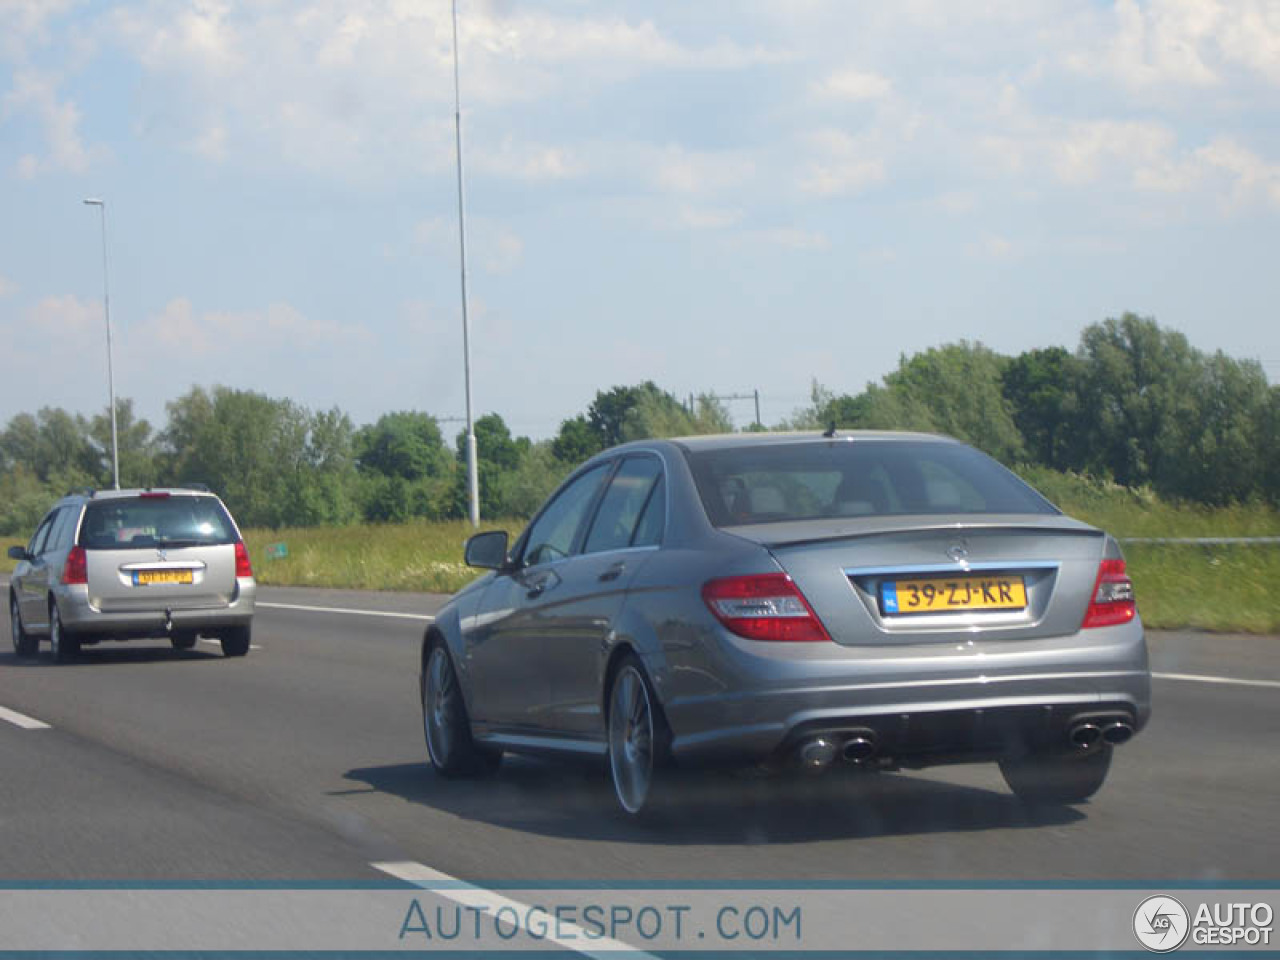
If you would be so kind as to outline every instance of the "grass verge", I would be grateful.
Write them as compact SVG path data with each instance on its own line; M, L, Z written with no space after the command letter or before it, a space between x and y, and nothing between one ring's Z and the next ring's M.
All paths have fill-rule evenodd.
M258 581L268 585L451 593L479 574L462 563L463 544L472 531L466 521L416 522L397 525L363 525L346 527L245 531ZM1214 632L1280 633L1280 606L1272 592L1280 580L1280 545L1222 546L1128 544L1125 551L1143 619L1150 628L1196 628ZM1280 511L1252 504L1219 509L1164 503L1149 493L1099 483L1082 478L1038 472L1028 478L1070 514L1122 537L1213 537L1280 536ZM515 534L523 527L522 519L490 522L483 529L504 528ZM0 571L10 572L15 562L0 554ZM283 544L288 555L274 558L269 546ZM0 548L25 543L19 538L0 538Z

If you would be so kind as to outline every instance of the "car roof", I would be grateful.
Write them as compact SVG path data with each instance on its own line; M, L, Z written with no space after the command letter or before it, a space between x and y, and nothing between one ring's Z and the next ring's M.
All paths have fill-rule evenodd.
M901 431L857 430L837 430L831 438L820 432L748 432L728 434L705 435L674 438L670 441L688 452L693 452L760 447L819 442L856 442L860 440L899 442L933 442L954 444L960 442L953 438L935 434Z
M144 494L162 494L188 496L203 496L212 497L216 495L206 489L187 487L154 487L152 488L135 488L99 490L86 490L76 491L67 495L66 500L75 500L80 499L98 501L138 498Z

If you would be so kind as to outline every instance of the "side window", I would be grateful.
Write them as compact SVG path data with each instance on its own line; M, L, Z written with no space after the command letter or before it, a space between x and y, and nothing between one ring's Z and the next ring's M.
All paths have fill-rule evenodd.
M641 514L632 542L632 546L660 546L664 530L666 513L665 479L660 475L655 483Z
M661 462L653 456L635 456L626 458L613 478L601 502L584 547L584 554L619 549L631 546L637 523L655 484L661 476Z
M28 546L28 552L34 556L39 556L44 550L52 524L56 517L56 511L46 516L38 527Z
M558 494L535 521L529 532L523 556L526 565L534 565L552 561L568 556L573 547L575 537L609 471L611 464L601 464L578 477Z
M52 527L44 549L49 552L60 551L70 546L70 532L73 525L73 518L78 512L78 507L66 506L59 510L58 515Z

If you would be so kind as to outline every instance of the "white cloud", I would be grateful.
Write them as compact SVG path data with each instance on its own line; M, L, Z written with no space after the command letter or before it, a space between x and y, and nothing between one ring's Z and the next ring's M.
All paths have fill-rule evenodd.
M525 245L523 239L509 226L501 221L486 217L468 216L467 223L468 263L477 263L488 273L498 275L511 273L523 263ZM421 221L414 226L413 239L415 243L430 250L435 255L452 259L455 264L458 253L458 226L455 218L436 217Z
M832 246L829 239L823 232L787 227L750 231L747 235L748 239L771 245L802 251L826 251Z
M858 193L886 179L886 166L884 158L876 153L867 141L835 129L824 129L809 135L806 140L817 157L809 163L801 178L800 187L806 193L822 196L838 196Z
M1160 91L1164 88L1204 88L1222 86L1229 71L1243 69L1263 77L1273 83L1280 82L1280 6L1272 0L1117 0L1110 10L1102 13L1097 29L1083 39L1081 47L1066 52L1062 58L1068 67L1083 74L1113 78L1131 90Z
M682 227L694 230L723 230L739 224L743 218L743 210L734 208L706 208L682 207L677 215L676 222Z
M408 170L442 171L452 159L453 71L449 4L383 3L313 0L300 4L236 4L207 0L188 6L157 1L113 10L107 17L113 35L139 60L151 78L152 112L164 120L155 130L218 161L252 157L256 164L273 160L342 178L379 179ZM500 107L581 94L643 73L730 71L785 61L786 53L722 38L698 45L679 42L653 23L595 14L588 8L560 13L513 5L466 4L459 18L461 80L469 162L487 175L532 181L564 180L584 174L583 159L564 145L527 143L506 131L496 141L468 121L471 110L489 117Z
M530 182L564 180L582 176L587 170L586 162L566 149L542 144L517 142L513 137L505 137L497 147L478 150L467 154L466 159L489 175Z
M887 78L877 73L860 71L852 68L846 68L831 73L813 87L813 91L818 97L835 100L854 102L874 101L888 96L892 89L892 84Z
M1017 250L1012 242L1002 236L987 233L965 245L965 252L972 258L998 261L1010 259L1017 255Z
M273 303L262 309L243 311L209 311L198 314L188 299L178 298L168 302L161 310L127 331L128 342L135 352L161 355L167 363L203 363L212 358L238 356L249 350L268 355L284 352L290 355L332 351L335 347L346 349L370 342L372 336L364 326L342 324L331 318L309 318L288 303Z
M17 162L16 171L22 179L29 179L46 170L58 170L79 173L86 173L92 162L106 156L106 148L86 146L80 135L81 113L74 101L59 99L56 81L48 75L32 70L22 70L15 75L14 85L0 104L0 120L9 115L23 113L31 114L40 125L44 136L47 157L42 158L34 154L26 154Z
M934 202L937 207L950 215L957 216L973 212L978 206L978 199L972 191L957 191L944 192L935 198Z
M82 342L88 337L101 335L105 347L105 324L102 304L80 300L75 295L45 296L27 311L27 326L46 342Z
M75 0L0 0L0 54L16 60L26 59L34 46L41 45L47 42L47 29L49 22L63 16Z
M657 186L665 191L682 194L704 194L737 189L748 183L756 172L755 162L744 153L732 151L714 152L691 151L677 145L668 145L643 160L644 166L653 170L653 178ZM647 151L639 150L637 155Z

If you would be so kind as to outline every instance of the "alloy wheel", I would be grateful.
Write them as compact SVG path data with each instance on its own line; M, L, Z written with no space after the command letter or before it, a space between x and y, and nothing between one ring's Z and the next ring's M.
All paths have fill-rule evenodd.
M425 732L431 757L438 767L447 766L452 757L456 744L456 726L458 686L448 655L442 646L438 646L431 653L424 685L423 707Z
M618 800L628 813L635 814L642 809L648 796L652 780L654 760L654 717L646 683L636 667L628 664L619 674L612 690L609 723L609 751L611 771Z

